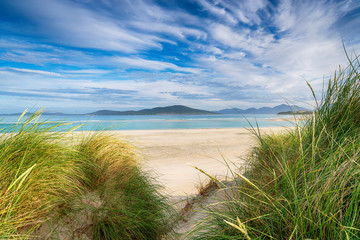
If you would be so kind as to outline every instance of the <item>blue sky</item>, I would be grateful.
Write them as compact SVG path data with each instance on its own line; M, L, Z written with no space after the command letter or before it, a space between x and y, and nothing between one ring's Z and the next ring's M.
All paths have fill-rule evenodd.
M347 62L342 45L344 41L349 54L360 53L360 1L343 1L301 0L297 1L247 0L39 0L0 0L0 113L22 111L26 108L45 108L49 111L59 111L69 113L84 113L98 109L127 110L181 104L196 108L215 110L231 107L246 108L250 107L273 106L284 103L284 99L303 106L311 103L311 95L305 80L310 82L317 93L321 92L323 80L332 75L339 65L346 66Z

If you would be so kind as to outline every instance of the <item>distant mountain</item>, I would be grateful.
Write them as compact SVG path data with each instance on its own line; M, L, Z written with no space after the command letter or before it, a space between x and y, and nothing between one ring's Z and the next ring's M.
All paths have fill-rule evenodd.
M200 115L214 114L218 114L218 113L202 110L191 108L185 106L179 105L173 105L175 106L162 107L158 107L150 109L145 109L137 111L120 111L102 110L87 114L90 115L164 115L179 114Z
M88 115L172 115L179 114L198 115L221 114L277 114L279 113L284 114L287 112L308 111L310 110L294 105L290 105L283 104L273 107L249 108L244 110L237 108L225 109L218 111L214 112L192 108L181 105L176 105L165 107L157 107L149 109L144 109L137 111L132 110L128 111L123 111L101 110L86 114L66 114L58 112L45 112L41 115L56 116L65 116ZM23 113L15 113L11 114L0 114L0 115L5 116L19 116ZM30 115L34 113L26 113L26 115Z
M224 114L276 114L280 112L297 111L307 111L309 110L295 105L291 105L291 106L284 104L273 107L269 107L253 108L249 108L244 110L239 108L225 109L218 111L217 112L217 113Z

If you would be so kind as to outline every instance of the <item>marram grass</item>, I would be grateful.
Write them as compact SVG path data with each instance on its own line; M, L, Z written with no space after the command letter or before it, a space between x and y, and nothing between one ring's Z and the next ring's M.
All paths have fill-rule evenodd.
M168 207L165 203L165 199L158 191L158 186L153 183L151 177L140 169L137 157L129 145L105 133L94 133L84 137L74 137L78 140L71 140L70 133L60 133L51 131L55 126L51 126L45 122L39 122L41 111L20 122L11 132L6 128L0 138L0 239L155 239L160 239L170 231Z
M34 121L39 117L39 112L26 120L18 132L14 132L1 135L0 142L0 192L1 196L0 205L1 212L0 217L0 238L16 238L25 237L29 234L45 220L50 212L61 202L66 198L79 191L75 183L77 174L76 169L71 167L73 165L72 158L72 150L60 143L61 134L57 133L47 133L42 123L29 124Z
M327 90L325 91L312 116L307 119L303 125L298 125L282 134L261 135L258 129L252 129L258 139L258 147L254 148L252 155L248 160L248 167L243 175L233 171L235 176L234 185L222 190L226 193L222 203L208 209L208 217L199 224L188 239L360 239L360 84L359 63L356 58L347 69L339 70L329 82Z

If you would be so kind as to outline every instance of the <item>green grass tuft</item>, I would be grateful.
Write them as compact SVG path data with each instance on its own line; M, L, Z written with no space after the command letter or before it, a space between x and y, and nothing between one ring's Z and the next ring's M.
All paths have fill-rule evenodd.
M130 145L104 133L92 133L85 137L73 134L53 132L55 126L38 120L42 112L38 112L25 120L20 119L18 125L11 131L6 128L0 138L0 239L32 239L36 238L59 239L160 239L171 230L168 223L169 215L166 200L158 191L158 186L153 183L153 179L146 173L141 170L137 158Z
M223 204L214 208L209 208L208 218L198 226L192 239L360 239L360 100L360 86L359 63L356 58L347 69L341 70L329 81L328 87L313 115L305 121L304 125L299 125L283 134L261 135L258 129L252 129L258 139L258 147L254 148L252 155L248 161L248 168L244 174L232 173L238 176L234 181L234 186L223 190L227 193Z

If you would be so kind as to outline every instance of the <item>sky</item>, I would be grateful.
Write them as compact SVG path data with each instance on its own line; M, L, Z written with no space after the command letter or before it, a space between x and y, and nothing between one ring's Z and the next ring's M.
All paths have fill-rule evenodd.
M326 81L340 65L344 67L348 64L343 45L351 57L360 52L360 1L286 0L68 0L0 0L0 113L20 112L28 108L44 108L48 111L71 113L85 113L99 109L119 110L140 109L179 104L201 109L216 110L232 107L247 108L251 107L274 106L288 102L309 108L313 103L312 96L306 81L310 83L319 97Z

